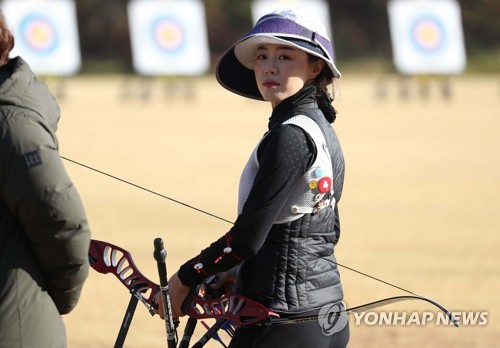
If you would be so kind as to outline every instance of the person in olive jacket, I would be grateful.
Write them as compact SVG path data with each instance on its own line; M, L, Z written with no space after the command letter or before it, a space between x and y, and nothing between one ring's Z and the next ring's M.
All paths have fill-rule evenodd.
M58 152L58 141L55 134L60 114L58 103L46 86L37 79L26 62L20 57L8 59L15 42L13 36L6 23L4 16L0 12L0 347L66 347L66 330L61 316L72 311L77 304L89 270L88 256L90 233L84 208L78 193L66 172Z

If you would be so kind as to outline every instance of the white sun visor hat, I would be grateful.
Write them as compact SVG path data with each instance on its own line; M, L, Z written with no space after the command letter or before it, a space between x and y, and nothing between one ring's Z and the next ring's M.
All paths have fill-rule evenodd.
M254 99L263 100L256 83L253 68L256 57L256 50L258 46L265 43L291 46L324 60L335 78L340 78L341 74L336 67L333 58L333 48L324 26L318 22L292 11L276 11L261 17L252 30L245 35L226 51L219 60L216 67L216 76L219 83L225 88L237 94Z

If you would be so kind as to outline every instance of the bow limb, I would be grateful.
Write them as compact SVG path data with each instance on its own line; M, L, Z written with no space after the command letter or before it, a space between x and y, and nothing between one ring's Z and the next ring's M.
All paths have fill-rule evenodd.
M339 311L333 312L329 312L328 315L344 316L349 315L355 313L359 313L364 312L387 305L394 303L405 301L414 300L421 300L430 303L445 313L450 320L454 325L454 326L459 327L459 323L451 312L441 305L435 301L422 296L398 296L396 297L392 297L372 302L358 306ZM318 314L314 316L293 319L281 318L272 318L267 322L263 325L281 324L285 324L308 321L314 320L318 320Z
M421 300L430 303L445 313L450 320L454 325L454 326L459 327L459 323L451 312L441 305L435 301L425 297L421 296L398 296L396 297L392 297L380 300L359 306L348 309L344 311L347 315L354 313L365 312L369 310L394 303L411 300Z

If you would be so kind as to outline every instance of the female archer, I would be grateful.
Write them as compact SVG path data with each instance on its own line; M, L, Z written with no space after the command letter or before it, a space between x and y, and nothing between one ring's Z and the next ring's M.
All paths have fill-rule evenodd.
M344 159L339 141L331 125L335 120L336 114L328 88L340 74L334 63L332 45L324 27L317 21L291 11L279 11L263 16L252 29L223 54L216 67L217 80L226 89L244 97L270 102L272 109L266 134L258 143L242 173L239 189L238 216L231 230L182 266L169 280L169 290L174 317L183 316L181 306L191 287L203 283L207 277L217 274L219 279L212 287L222 286L261 303L285 318L298 318L316 316L322 309L334 305L342 306L343 292L334 252L340 236L338 204L342 193L344 177ZM326 332L316 320L283 325L238 327L229 347L345 347L349 339L349 328L347 324L334 333Z

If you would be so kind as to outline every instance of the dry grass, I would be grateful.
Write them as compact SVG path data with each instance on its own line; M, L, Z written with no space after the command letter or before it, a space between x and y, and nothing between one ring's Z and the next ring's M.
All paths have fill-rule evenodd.
M454 96L444 101L435 91L426 99L413 96L405 101L397 97L395 82L391 80L387 99L375 98L375 77L344 76L341 81L336 106L339 112L336 130L343 144L347 166L344 195L340 204L343 234L336 252L340 262L436 300L454 311L489 311L489 325L455 328L430 324L423 326L358 326L351 317L351 347L495 347L500 339L499 311L500 305L500 215L497 200L500 195L500 102L499 78L463 77L453 79ZM135 97L119 98L123 87L137 84L118 78L79 77L68 82L68 97L60 102L63 114L59 132L61 154L72 159L231 220L235 218L238 178L249 154L266 127L270 108L264 103L245 100L221 89L212 79L189 80L174 87L177 92L188 85L195 97L187 100L180 92L169 99L162 98L162 83L157 82L149 103ZM71 163L66 166L84 201L94 238L111 242L131 251L137 265L150 279L157 281L156 265L152 256L154 238L162 237L167 245L169 273L229 228L228 224ZM113 276L91 272L79 305L65 320L70 348L112 347L130 296ZM390 296L405 295L400 291L347 270L342 270L347 305L353 306ZM126 347L166 347L164 322L150 316L139 304L126 341ZM419 311L435 310L430 305L414 301L389 306L384 309ZM221 346L211 341L206 347Z

